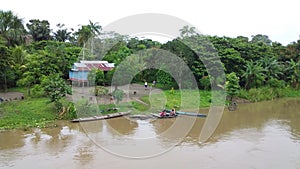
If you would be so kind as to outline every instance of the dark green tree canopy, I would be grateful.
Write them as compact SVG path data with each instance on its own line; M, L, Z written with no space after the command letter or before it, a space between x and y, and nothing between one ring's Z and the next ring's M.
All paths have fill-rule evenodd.
M51 39L50 32L51 32L50 28L50 24L47 20L43 20L41 21L38 19L31 19L26 25L29 31L29 33L32 37L34 41L50 40Z

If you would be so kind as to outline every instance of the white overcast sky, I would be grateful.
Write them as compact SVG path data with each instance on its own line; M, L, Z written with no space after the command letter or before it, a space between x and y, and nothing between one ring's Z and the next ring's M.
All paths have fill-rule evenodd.
M29 19L33 19L48 20L51 25L51 29L55 28L57 23L63 23L68 27L72 27L77 29L79 24L88 24L89 19L93 22L99 22L100 26L105 26L117 20L130 15L146 13L158 13L172 15L188 22L199 30L204 34L213 35L235 37L240 35L242 36L251 37L251 35L262 34L268 35L271 40L279 42L285 45L298 40L300 33L300 1L298 0L213 0L182 0L178 1L156 0L85 0L81 1L71 0L0 0L0 10L11 10L20 17L27 23Z

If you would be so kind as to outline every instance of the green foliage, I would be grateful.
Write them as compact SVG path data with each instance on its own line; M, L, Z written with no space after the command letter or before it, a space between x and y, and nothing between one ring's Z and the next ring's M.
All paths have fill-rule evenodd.
M251 42L254 43L261 43L267 45L269 45L270 46L272 42L267 35L258 34L254 36L252 36L252 38Z
M239 79L234 72L231 73L226 75L226 90L228 97L229 95L231 99L239 93L240 86L239 85Z
M211 85L209 76L204 76L198 81L200 82L199 85L200 88L205 90L209 90Z
M26 25L29 31L29 33L35 41L49 40L51 39L50 32L51 32L50 28L50 24L47 20L43 20L41 21L38 19L31 19Z
M285 88L285 81L276 79L277 78L272 78L270 79L266 82L267 87L268 86L274 88Z
M70 86L66 85L65 81L57 74L53 74L43 78L42 83L46 96L50 99L50 102L54 102L56 107L58 111L62 108L62 104L60 102L61 98L62 98L67 94L71 94L71 90Z
M172 93L169 89L168 91L164 91L163 93L150 95L152 96L151 97L147 96L142 96L141 100L149 104L151 103L152 110L153 109L160 110L164 108L172 108L175 106L180 106L181 109L197 109L196 105L197 105L201 106L199 108L209 107L211 103L211 93L210 91L196 90L176 90L172 91ZM185 100L184 105L182 105L183 101L184 100ZM164 103L166 105L161 105Z
M61 116L60 119L71 120L77 118L77 111L75 106L74 103L70 102L69 102L66 109L66 113Z
M4 113L0 119L0 130L5 129L10 129L21 128L25 129L33 127L45 127L55 120L57 117L53 112L53 105L47 103L47 98L35 98L33 99L27 99L18 101L8 102L1 104L0 103L0 108L3 112Z
M150 107L146 105L138 102L132 101L131 104L134 109L140 112L144 112L148 110L149 108Z
M6 45L10 47L23 44L25 40L24 39L26 32L26 31L23 24L23 20L16 15L14 15L12 11L4 11L0 10L0 40L1 38L5 39L5 41Z
M299 81L300 77L300 60L297 61L299 62L297 62L292 59L291 60L286 62L288 64L286 68L286 72L287 78L292 86L293 87L297 89L298 89L300 80Z
M94 23L89 20L89 25L82 25L80 29L76 32L75 31L75 35L79 38L77 38L77 42L79 46L83 46L85 49L86 42L91 38L93 38L97 36L98 35L100 35L100 30L101 32L102 28L97 22L95 23Z
M264 72L264 68L262 67L262 63L258 62L255 62L251 60L252 61L246 62L245 68L245 72L244 70L243 73L242 77L244 77L245 83L245 89L249 89L253 87L259 87L263 82L265 77Z
M120 64L126 57L132 54L132 51L125 45L127 44L119 43L118 42L117 46L113 46L115 47L107 53L104 58L104 60L105 60L111 63L115 63L116 66Z
M75 106L77 117L81 118L82 117L89 117L95 115L99 115L99 113L100 113L98 108L97 105L89 103L87 99L82 99L78 101L75 104Z
M271 100L282 97L299 97L300 95L300 91L290 88L286 87L282 88L262 87L260 88L252 88L249 90L243 90L245 89L240 90L239 95L239 97L244 98L248 100L256 102L266 100Z
M96 86L94 90L96 91L94 91L95 95L96 96L107 95L108 93L108 89L103 86Z
M177 84L174 81L174 80L171 75L161 70L159 70L156 75L157 79L157 83L162 84L164 89L167 89L175 86L172 85Z
M5 46L0 44L0 82L6 92L7 88L8 74L11 68L12 63L12 59L10 49Z
M112 93L112 94L115 99L116 99L117 103L117 104L121 101L123 100L124 94L125 94L123 90L119 89L118 89L116 90Z
M58 24L56 25L59 29L55 32L54 33L54 38L59 41L64 42L67 40L70 40L71 36L71 32L70 32L65 28L63 27L66 25L62 24Z
M35 84L31 89L31 97L35 98L39 98L45 96L45 92L42 86L38 84Z
M105 81L104 76L104 75L103 71L102 71L98 69L92 69L88 74L88 78L87 76L90 85L103 85Z

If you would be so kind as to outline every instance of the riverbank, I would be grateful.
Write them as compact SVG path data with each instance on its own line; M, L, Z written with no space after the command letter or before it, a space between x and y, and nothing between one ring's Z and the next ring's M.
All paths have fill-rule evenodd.
M34 127L41 128L45 127L50 123L54 121L57 117L58 116L54 113L55 109L53 104L48 104L48 98L27 98L23 100L16 100L3 103L1 103L0 108L0 130L14 129L19 128L26 130L26 129Z
M129 109L134 110L132 114L145 113L152 113L160 110L164 108L174 108L187 110L190 109L197 109L197 105L200 108L206 108L210 106L211 100L211 91L181 90L183 91L175 90L161 90L158 92L159 89L145 90L142 85L138 86L135 84L134 88L130 89L133 91L127 91L124 93L128 95L125 100L117 105L120 111L128 111ZM25 100L16 100L5 102L0 104L0 130L15 129L26 129L34 127L41 128L52 125L55 120L60 118L58 112L57 114L53 104L49 104L48 98L30 98L25 95ZM266 100L271 100L284 97L300 97L300 90L297 90L289 88L280 89L260 88L258 89L250 89L249 91L241 90L237 98L244 98L239 100L250 102L256 102ZM103 104L96 103L99 105L98 110L106 110L115 106L114 104ZM117 111L107 111L102 114L114 113ZM132 92L136 92L138 95L132 95ZM65 104L69 102L64 99Z

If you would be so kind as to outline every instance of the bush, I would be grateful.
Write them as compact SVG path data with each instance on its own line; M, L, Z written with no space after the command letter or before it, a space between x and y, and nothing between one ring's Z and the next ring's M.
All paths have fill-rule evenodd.
M267 85L273 88L284 88L285 86L285 82L282 80L280 80L273 78L267 81Z
M96 96L107 95L109 90L106 88L102 86L96 86L94 91L95 95Z
M42 86L37 84L35 85L31 88L31 97L35 98L39 98L45 96L45 92Z
M248 100L258 102L256 101L271 100L276 98L285 97L299 97L300 95L300 91L295 90L291 88L286 87L282 88L262 87L260 88L252 88L249 90L248 91L243 89L242 91L241 89L238 96L242 98L244 98Z
M125 94L123 90L119 89L116 90L112 93L113 97L117 100L117 104L121 101L123 100L124 94Z

